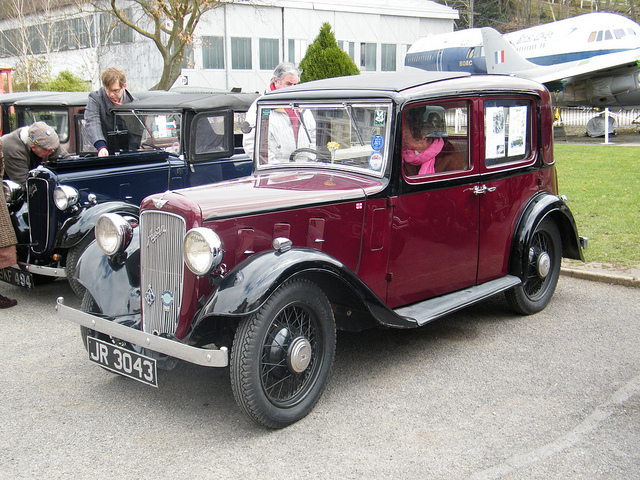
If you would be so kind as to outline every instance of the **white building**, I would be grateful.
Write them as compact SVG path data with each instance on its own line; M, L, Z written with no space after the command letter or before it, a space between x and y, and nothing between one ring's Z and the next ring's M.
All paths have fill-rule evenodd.
M405 55L409 46L420 37L453 31L458 11L429 0L405 0L401 3L390 0L323 0L318 2L299 0L235 0L234 2L206 13L197 27L195 42L176 85L202 86L220 89L239 87L246 91L262 91L268 83L275 65L284 59L298 64L325 21L330 24L339 44L350 56L363 73L402 70ZM0 62L13 64L18 61L16 47L19 34L26 31L33 51L45 54L54 75L66 69L91 82L94 89L99 87L99 71L108 66L118 66L126 70L129 90L145 90L158 83L162 70L162 59L152 42L129 29L120 27L110 32L108 26L111 21L107 14L79 12L77 7L66 7L21 19L22 26L15 20L0 20ZM136 4L131 3L131 14L134 19ZM46 37L49 41L37 41Z

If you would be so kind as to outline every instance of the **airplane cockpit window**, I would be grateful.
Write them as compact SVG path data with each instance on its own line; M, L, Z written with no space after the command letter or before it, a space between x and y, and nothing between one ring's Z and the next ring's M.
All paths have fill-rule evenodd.
M598 42L602 41L603 36L603 32L602 31L598 31L597 37L596 41Z
M614 35L616 39L620 39L626 36L624 29L614 29Z
M594 42L596 40L597 32L596 33L595 31L590 33L588 40L589 43Z
M612 33L608 30L607 29L604 33L605 37L605 40L612 40L613 38L613 37Z
M636 31L634 29L630 28L628 28L627 31L629 35L636 35Z
M466 58L472 58L474 57L474 53L475 47L472 47L468 49L466 56Z

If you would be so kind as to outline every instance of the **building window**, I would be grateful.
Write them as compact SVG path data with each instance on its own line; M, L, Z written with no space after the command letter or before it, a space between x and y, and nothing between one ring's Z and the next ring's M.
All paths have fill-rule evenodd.
M101 44L106 45L112 45L124 43L128 43L133 41L133 29L132 29L108 13L102 13L100 17L100 22ZM132 12L131 8L126 8L123 13L127 19L132 19Z
M204 36L202 39L203 68L208 69L225 69L224 52L224 37L218 36Z
M361 43L360 62L360 66L366 71L376 71L376 50L377 44L373 43Z
M260 60L260 70L272 70L278 65L279 55L278 39L266 39L262 38L259 40Z
M235 37L231 38L232 69L245 70L250 70L252 67L251 42L251 38Z
M381 71L396 71L396 44L381 44Z
M351 60L355 61L355 42L343 41L341 40L337 42L340 49L341 49L347 53L351 59Z
M295 63L295 40L293 39L289 39L288 42L288 61L292 63Z

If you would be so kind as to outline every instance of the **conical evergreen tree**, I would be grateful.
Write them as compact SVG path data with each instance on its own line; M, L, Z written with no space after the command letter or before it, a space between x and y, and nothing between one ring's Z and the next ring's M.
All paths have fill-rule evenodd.
M322 26L318 35L308 48L305 56L300 62L299 67L302 71L301 78L301 82L305 82L315 80L334 77L360 74L360 71L349 55L338 46L334 33L331 30L331 25L326 21Z

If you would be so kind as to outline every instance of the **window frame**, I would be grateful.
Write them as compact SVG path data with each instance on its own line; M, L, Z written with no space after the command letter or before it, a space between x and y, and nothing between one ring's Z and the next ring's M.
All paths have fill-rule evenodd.
M472 176L478 174L478 172L475 152L471 148L475 131L473 123L476 121L476 116L477 107L476 102L469 98L459 97L434 100L419 101L409 104L403 106L399 114L398 141L400 145L398 149L400 157L400 175L403 179L405 184L414 185L419 185ZM463 108L460 106L456 107L455 104L465 104L467 111L466 137L467 141L467 152L466 156L468 168L463 170L456 170L419 175L410 176L405 174L402 158L402 127L405 120L405 113L408 109L423 106L436 106L441 107L445 105L451 106L446 110L457 108Z
M538 112L537 114L538 103L534 97L523 95L503 95L499 96L482 98L480 112L480 119L482 127L481 141L479 145L479 149L481 169L481 173L493 173L498 171L502 171L518 169L535 164L538 158L537 149L539 139ZM488 133L486 124L487 104L493 102L511 102L528 103L526 135L529 139L525 147L527 154L522 158L516 158L512 160L488 164L486 154ZM505 143L507 143L506 130L509 127L505 126Z

